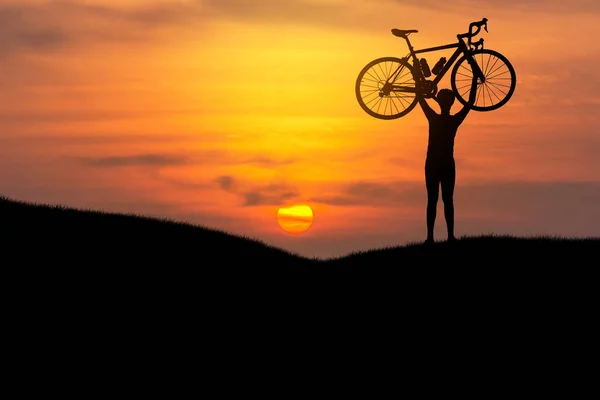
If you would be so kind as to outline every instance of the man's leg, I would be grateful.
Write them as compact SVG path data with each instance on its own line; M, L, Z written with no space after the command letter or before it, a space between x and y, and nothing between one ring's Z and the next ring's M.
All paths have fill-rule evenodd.
M448 240L455 240L454 231L454 213L453 196L455 185L456 174L455 165L456 164L452 163L445 167L443 173L443 177L441 181L442 197L444 205L444 212L447 226Z
M427 198L428 198L427 205L427 241L432 242L434 239L434 228L436 216L436 212L437 204L439 196L439 178L436 170L432 168L430 169L426 168L425 174L426 176Z

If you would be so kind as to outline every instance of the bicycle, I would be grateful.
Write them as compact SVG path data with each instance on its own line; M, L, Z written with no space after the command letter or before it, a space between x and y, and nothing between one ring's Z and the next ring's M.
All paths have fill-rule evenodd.
M391 57L383 57L372 61L363 68L357 78L355 89L358 101L362 109L375 118L387 120L399 118L409 113L417 105L416 90L417 79L424 97L433 99L437 91L437 85L450 68L454 65L451 75L451 86L457 100L465 106L468 101L468 95L471 89L473 74L478 77L477 98L471 109L478 111L489 111L501 108L512 96L516 86L516 72L506 57L496 51L483 48L483 37L473 43L472 38L479 34L482 25L487 33L487 17L480 21L470 23L468 33L458 34L456 43L417 50L413 48L408 36L419 31L392 29L392 34L406 40L410 53L403 58ZM431 70L426 59L417 57L418 54L448 49L457 48L447 61L442 57ZM395 102L396 98L404 109L400 110ZM432 73L436 75L434 79L428 80ZM386 104L381 111L384 100ZM486 93L489 99L486 103ZM500 91L500 97L496 92ZM390 114L386 114L389 108ZM479 103L480 98L484 101ZM460 60L456 61L461 56Z

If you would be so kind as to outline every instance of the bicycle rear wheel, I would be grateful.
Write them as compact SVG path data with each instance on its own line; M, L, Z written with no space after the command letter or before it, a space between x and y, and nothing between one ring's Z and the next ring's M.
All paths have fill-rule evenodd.
M510 62L501 54L493 50L485 49L480 49L473 52L472 56L479 66L486 78L486 82L478 84L476 101L472 109L478 111L489 111L497 109L504 105L513 95L516 85L516 74L514 69ZM458 101L464 105L467 105L470 91L473 73L467 58L464 55L454 66L451 77L451 85Z
M415 90L416 85L411 72L411 65L404 60L394 57L384 57L375 60L366 65L360 72L356 81L355 90L358 102L362 109L370 115L379 119L389 120L399 118L409 113L415 106L417 102Z

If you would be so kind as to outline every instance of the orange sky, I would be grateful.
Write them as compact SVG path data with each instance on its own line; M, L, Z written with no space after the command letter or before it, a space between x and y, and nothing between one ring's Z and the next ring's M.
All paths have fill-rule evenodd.
M569 2L505 0L501 2L461 0L450 2L427 0L388 1L318 0L184 0L0 1L0 194L23 200L171 217L251 236L308 256L335 256L362 249L386 246L425 238L425 194L423 167L427 141L427 122L419 108L397 121L376 120L360 109L354 94L354 83L361 68L376 57L406 55L406 43L390 34L392 28L420 30L410 38L417 49L450 43L473 22L487 16L489 33L483 33L486 47L503 53L517 70L517 90L506 106L492 112L471 112L456 138L457 182L455 197L457 234L511 233L524 234L600 235L600 191L599 78L596 73L600 60L600 2L579 0ZM283 232L276 221L278 207L307 203L314 209L315 220L308 232L294 237ZM436 236L445 237L443 214L439 213ZM449 52L429 55L430 65Z

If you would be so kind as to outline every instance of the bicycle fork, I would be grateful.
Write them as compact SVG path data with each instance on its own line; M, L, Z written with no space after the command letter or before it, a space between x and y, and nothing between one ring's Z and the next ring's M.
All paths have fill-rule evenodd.
M469 63L472 69L473 74L479 78L480 82L480 83L484 83L486 79L486 78L478 63L476 61L469 53L467 56L467 60Z

